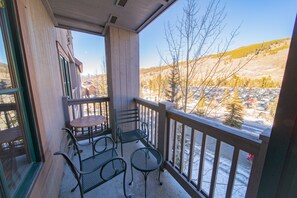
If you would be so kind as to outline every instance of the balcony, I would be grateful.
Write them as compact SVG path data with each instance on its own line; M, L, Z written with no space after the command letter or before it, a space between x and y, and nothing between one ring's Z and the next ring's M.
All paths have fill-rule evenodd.
M169 173L165 169L165 171L161 173L161 181L164 185L160 186L158 180L158 171L155 171L149 174L147 182L147 197L186 197L184 198L190 197L187 193ZM142 174L138 171L134 171L134 180L131 186L128 185L131 179L131 175L130 156L133 151L140 147L144 145L141 142L137 143L124 144L125 149L124 158L127 163L126 190L128 195L132 195L132 197L144 197L144 178ZM85 197L124 197L122 183L122 175L113 179L89 192L85 194ZM64 174L60 191L59 197L80 197L79 190L80 189L76 189L72 194L70 191L76 184L72 174L67 166L65 164ZM81 147L84 149L82 155L83 158L92 155L91 147L90 145ZM119 148L116 152L120 153Z
M156 172L149 175L148 184L148 195L154 197L185 197L189 196L196 197L255 197L258 190L260 179L260 174L262 171L270 133L269 129L263 132L260 136L247 134L229 127L223 126L211 121L198 117L184 113L175 109L173 103L161 103L157 104L140 98L134 98L134 105L138 107L140 111L140 119L148 123L150 136L149 139L150 146L156 148L163 154L165 171L161 175L164 185L160 187L156 180L157 176ZM105 116L110 120L108 109L109 103L109 98L104 98L75 99L71 100L64 98L64 107L66 122L78 117L89 115L101 115ZM124 144L125 151L124 158L128 164L128 168L126 184L128 193L136 196L143 196L144 192L144 181L142 173L136 173L137 178L132 186L127 186L131 178L130 165L130 156L132 152L143 145L140 141L139 143ZM105 185L88 193L87 196L98 195L106 196L112 194L119 197L123 196L121 185L121 177L110 181ZM60 190L60 197L68 197L72 186L75 185L68 168L65 168L63 184ZM252 154L254 156L253 160L247 160L248 154ZM84 151L84 155L88 156L90 152L90 147L89 150Z
M28 149L20 149L20 155L26 152L25 158L10 154L5 155L9 162L16 162L12 166L7 162L5 169L0 164L0 197L57 197L60 188L60 197L71 197L70 190L72 184L66 168L62 188L60 184L65 162L52 154L66 146L60 129L69 123L72 119L86 115L99 114L108 118L108 127L112 133L113 127L113 109L125 109L137 106L141 112L141 118L150 124L150 145L162 153L164 160L163 187L154 182L155 174L149 175L149 190L152 196L161 197L165 196L218 197L296 197L297 191L296 186L296 141L297 89L296 85L297 41L297 25L294 31L272 132L266 131L259 136L243 134L236 130L204 119L180 112L174 108L174 104L166 103L153 103L139 98L139 32L172 5L176 0L159 0L149 1L145 0L113 1L107 0L97 1L93 0L83 4L79 1L67 0L63 1L51 0L6 0L0 1L2 42L6 45L3 49L8 61L3 78L10 76L13 87L3 87L1 94L6 97L10 94L15 99L2 102L2 117L6 118L6 111L12 111L22 123L22 140L6 140L3 148L7 150L10 142L15 146L23 146ZM83 69L75 61L70 30L77 30L103 36L105 41L108 93L109 98L97 98L61 100L62 96L74 92L73 97L79 97L80 87L79 79L74 83L69 81L77 78L75 71ZM136 186L127 187L128 193L143 197L143 176L138 174ZM121 181L113 180L86 196L109 192ZM128 152L125 158L129 165L129 153L143 145L131 143L124 146ZM246 159L248 154L255 156L252 162ZM116 196L123 196L118 187L119 192L114 192ZM20 163L22 159L26 159L26 163ZM69 67L73 69L74 73L69 72ZM130 177L128 166L128 182ZM81 140L85 138L82 133ZM84 155L89 153L85 150Z

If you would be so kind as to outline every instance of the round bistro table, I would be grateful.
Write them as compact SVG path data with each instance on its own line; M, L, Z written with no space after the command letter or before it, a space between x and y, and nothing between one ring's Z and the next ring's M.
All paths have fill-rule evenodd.
M147 175L148 177L149 173L155 170L159 169L159 177L158 175L159 184L162 185L162 183L160 180L160 167L163 161L162 156L159 151L155 149L147 147L143 147L138 149L133 152L130 159L131 163L131 169L132 179L129 185L131 185L133 181L133 168L139 171L144 175L145 185L145 196L146 198L147 179Z
M75 119L70 122L70 126L74 128L88 128L88 132L89 140L90 143L94 141L93 132L93 128L94 126L96 131L98 125L104 124L106 122L106 118L104 116L96 115L91 115L93 116L88 116L82 117ZM94 156L94 149L92 146L92 150Z

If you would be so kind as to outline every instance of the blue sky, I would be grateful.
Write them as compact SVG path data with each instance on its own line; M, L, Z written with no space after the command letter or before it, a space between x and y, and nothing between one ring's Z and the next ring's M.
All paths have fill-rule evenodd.
M227 4L226 5L227 17L225 21L226 25L225 31L227 37L232 29L240 25L239 34L230 47L231 50L241 46L282 38L291 37L297 9L297 0L221 0ZM164 29L164 24L169 21L173 24L176 20L177 16L181 16L182 12L182 7L186 0L179 0L165 12L145 28L140 34L140 67L147 67L158 66L160 62L159 55L157 49L166 49ZM84 63L84 74L91 73L101 73L102 61L105 57L104 47L104 38L99 36L75 32L73 31L75 56ZM203 3L206 0L199 0Z
M1 34L0 39L0 63L6 63L7 65L7 60L4 46L2 34L2 30L0 28L0 36Z

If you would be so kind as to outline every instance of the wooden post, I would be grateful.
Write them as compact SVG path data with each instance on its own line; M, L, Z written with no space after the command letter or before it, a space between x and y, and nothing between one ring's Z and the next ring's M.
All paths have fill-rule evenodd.
M166 114L167 109L171 108L175 108L175 104L170 102L160 102L159 104L159 108L158 133L158 149L161 153L163 157L164 161L168 159L167 152L168 154L167 150L169 142L169 132L170 132L168 128L169 128L169 121Z
M263 170L265 159L269 141L271 130L272 129L268 128L260 135L259 139L263 141L262 142L258 154L254 156L254 158L252 168L250 175L248 186L246 194L246 197L257 197L257 194L260 182L261 176Z
M296 144L297 110L297 89L296 82L297 66L296 68L297 60L297 16L296 16L294 29L291 41L284 74L282 84L280 91L278 103L270 139L267 153L265 161L258 194L258 197L296 197L296 189L297 184L296 177L296 163L294 161L297 159L296 154Z
M128 31L117 27L113 27L109 26L107 32L106 31L105 42L106 56L107 72L108 94L110 98L110 122L113 133L113 138L115 138L114 119L114 109L128 109L135 108L134 98L139 96L139 36L136 32Z

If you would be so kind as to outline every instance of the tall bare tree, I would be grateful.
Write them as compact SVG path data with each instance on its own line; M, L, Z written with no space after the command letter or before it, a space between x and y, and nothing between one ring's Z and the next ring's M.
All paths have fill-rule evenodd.
M165 80L163 80L162 75L163 70L161 64L161 62L158 67L159 67L159 75L158 73L156 81L157 85L157 102L161 102L160 101L163 97L164 96L164 92L166 92L165 87Z
M200 5L197 0L187 0L183 10L183 16L178 20L177 24L173 25L169 23L165 26L165 35L168 49L171 59L174 57L179 68L179 84L182 97L181 105L184 112L194 112L199 102L199 98L196 104L192 109L188 109L188 103L191 98L198 93L200 93L200 99L204 98L223 82L234 75L251 60L252 60L253 56L249 56L244 59L234 62L231 60L227 60L229 63L227 67L223 67L226 63L226 57L225 55L228 50L231 43L237 34L239 27L236 28L230 33L228 38L222 38L225 25L226 13L225 7L220 0L209 0L207 5ZM214 107L210 101L207 107ZM167 59L163 57L162 59L169 65ZM210 54L218 54L215 56L210 56ZM208 63L207 68L204 64ZM209 111L205 111L206 115ZM215 79L220 79L219 81Z
M96 88L96 96L107 96L107 81L106 70L106 66L105 57L103 57L102 60L102 62L100 66L100 74L96 69L96 75L94 85Z

